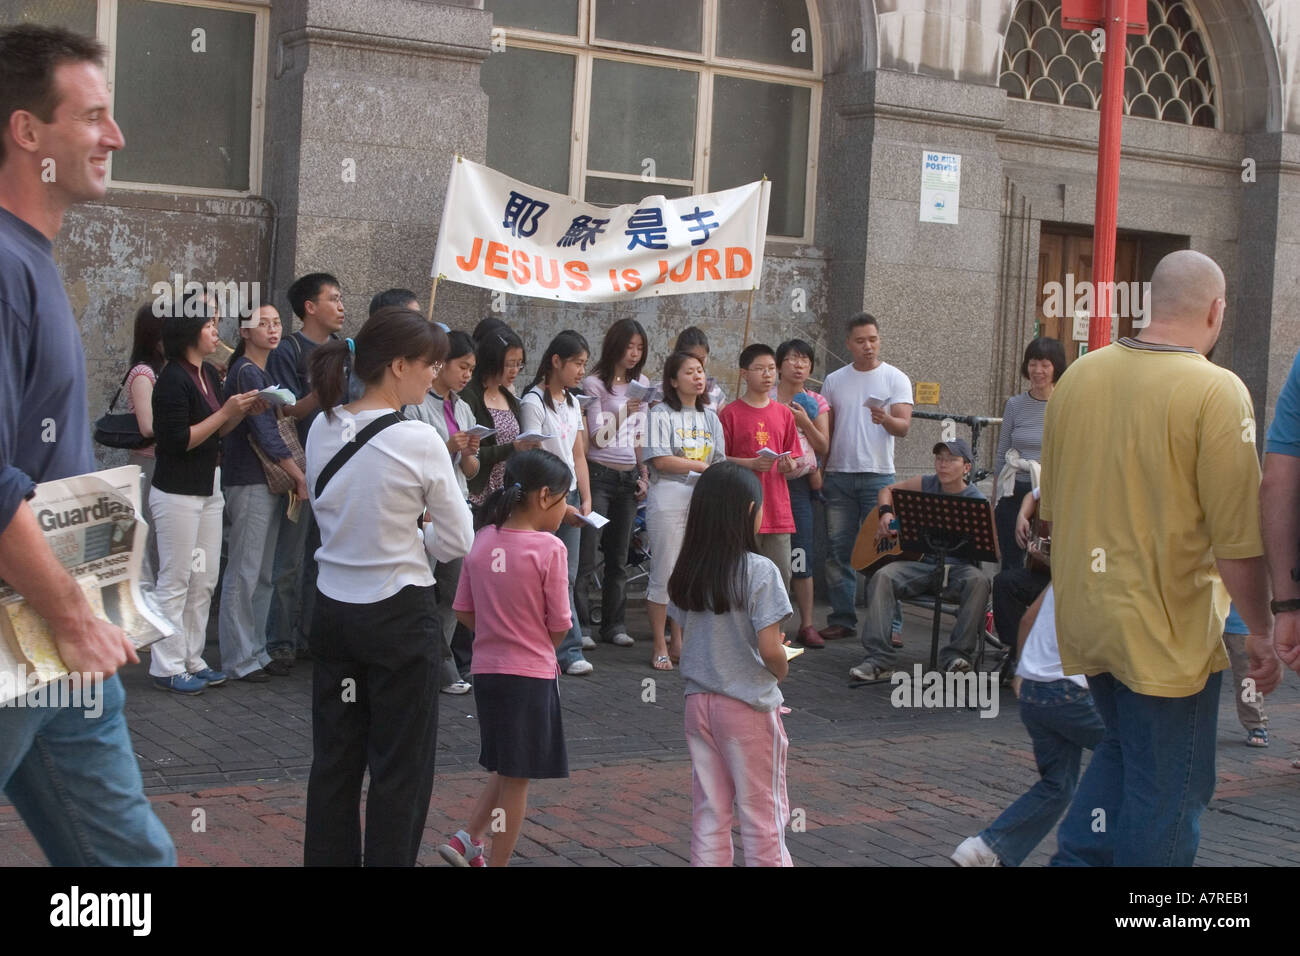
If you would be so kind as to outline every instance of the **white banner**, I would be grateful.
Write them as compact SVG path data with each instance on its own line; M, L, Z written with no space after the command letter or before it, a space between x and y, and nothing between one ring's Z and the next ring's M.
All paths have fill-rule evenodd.
M585 204L563 195L532 187L483 166L456 156L447 192L432 273L436 277L518 295L577 302L598 302L700 292L748 291L758 287L761 274L770 188L768 181L678 200L652 195L638 203L609 208Z

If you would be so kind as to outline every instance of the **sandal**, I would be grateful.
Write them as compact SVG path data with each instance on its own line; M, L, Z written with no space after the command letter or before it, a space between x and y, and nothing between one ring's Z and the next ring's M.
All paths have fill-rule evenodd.
M1247 746L1259 748L1268 747L1269 741L1267 730L1263 728L1256 728L1249 731L1245 741Z
M664 671L669 671L673 670L673 665L668 656L664 655L660 655L655 657L652 663L652 667L657 670Z

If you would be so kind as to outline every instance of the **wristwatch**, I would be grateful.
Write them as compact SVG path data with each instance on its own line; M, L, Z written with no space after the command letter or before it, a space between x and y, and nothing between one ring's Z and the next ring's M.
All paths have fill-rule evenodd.
M1288 600L1278 601L1274 600L1270 602L1270 610L1275 615L1288 612L1300 611L1300 599L1290 599Z

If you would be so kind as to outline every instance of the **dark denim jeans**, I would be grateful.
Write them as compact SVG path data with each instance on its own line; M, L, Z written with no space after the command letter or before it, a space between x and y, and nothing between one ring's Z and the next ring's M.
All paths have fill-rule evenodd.
M1021 685L1019 714L1031 738L1040 779L979 835L997 855L1004 866L1018 866L1056 825L1068 808L1078 782L1082 751L1094 749L1102 738L1104 727L1088 689L1065 679L1047 682L1024 680Z
M1058 850L1051 865L1072 866L1192 866L1199 842L1199 818L1214 791L1216 734L1222 672L1215 672L1200 692L1180 699L1137 694L1108 673L1087 678L1105 730L1058 833Z
M588 526L582 528L581 553L576 590L577 612L584 622L590 623L587 596L587 584L596 566L596 546L599 541L603 557L600 639L608 642L617 633L626 631L627 573L626 563L638 505L635 497L638 472L635 468L624 473L588 460L593 511L609 518L609 524L599 531Z
M557 649L557 659L562 670L581 660L585 659L582 652L582 632L578 614L573 609L575 601L575 584L578 572L581 530L567 523L561 524L555 533L564 543L567 551L569 592L571 611L571 629ZM567 497L567 503L576 507L581 504L580 493L576 490L572 490Z
M992 588L992 602L995 628L1000 639L1008 646L1011 660L1015 659L1019 624L1026 611L1051 580L1049 574L1021 567L999 571L994 578Z

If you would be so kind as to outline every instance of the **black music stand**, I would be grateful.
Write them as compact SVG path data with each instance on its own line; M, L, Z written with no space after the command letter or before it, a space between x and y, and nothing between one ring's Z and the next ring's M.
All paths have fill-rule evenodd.
M966 559L977 566L981 561L1000 562L993 508L987 499L895 489L893 493L893 506L898 523L900 544L905 551L922 552L937 559L933 581L934 602L929 669L936 670L947 558L952 557ZM982 656L983 634L979 634L976 646L977 662Z

